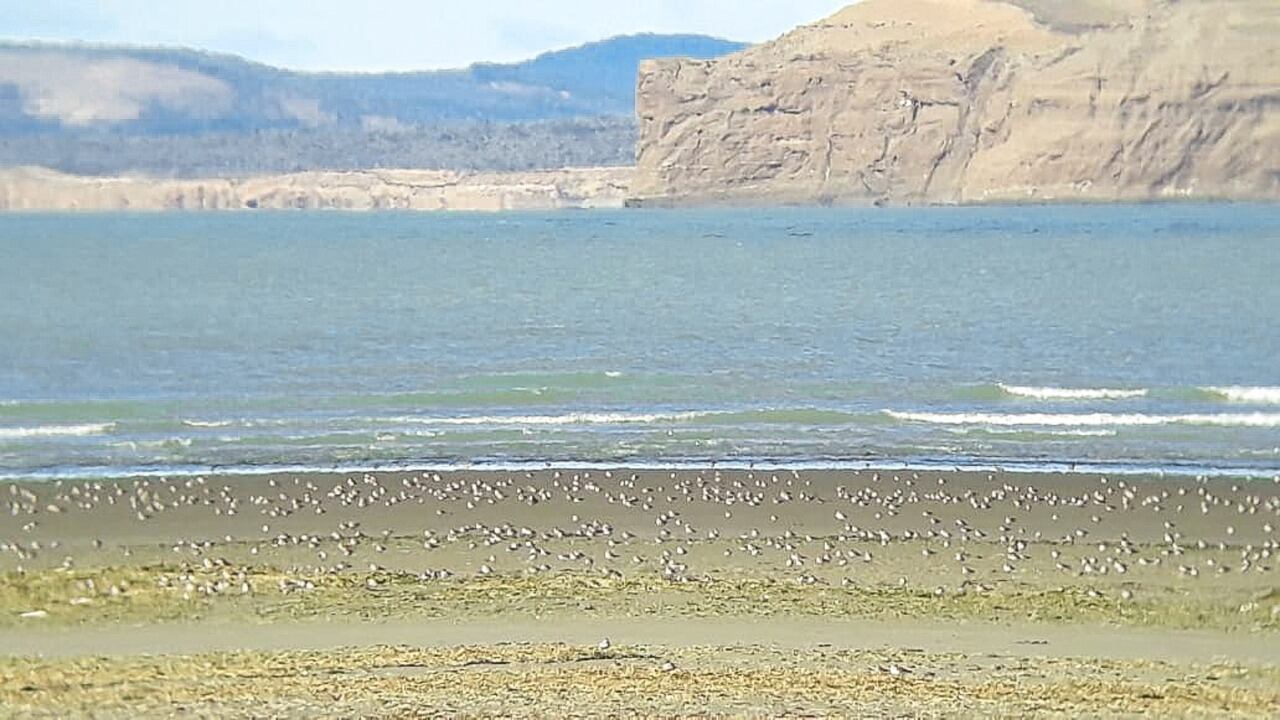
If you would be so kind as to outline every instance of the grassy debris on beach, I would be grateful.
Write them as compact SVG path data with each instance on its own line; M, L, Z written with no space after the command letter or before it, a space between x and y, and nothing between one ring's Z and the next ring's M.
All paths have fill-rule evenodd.
M945 715L1173 716L1200 715L1267 717L1280 703L1280 671L1237 664L1181 665L1166 662L982 657L907 651L781 650L749 645L677 648L640 646L603 649L569 645L515 645L426 649L393 647L297 652L237 652L174 657L86 658L66 660L0 659L0 705L28 717L92 714L97 717L173 714L236 717L433 716L582 717L606 715L653 716L724 715L786 716Z

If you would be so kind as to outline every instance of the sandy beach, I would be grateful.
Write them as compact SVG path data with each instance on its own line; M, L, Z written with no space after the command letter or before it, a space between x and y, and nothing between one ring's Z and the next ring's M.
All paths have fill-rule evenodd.
M873 471L565 471L473 472L180 478L0 485L7 509L0 546L1 706L20 716L201 714L223 716L610 715L694 716L999 715L1269 715L1280 700L1280 589L1273 568L1280 522L1280 483L1268 480Z

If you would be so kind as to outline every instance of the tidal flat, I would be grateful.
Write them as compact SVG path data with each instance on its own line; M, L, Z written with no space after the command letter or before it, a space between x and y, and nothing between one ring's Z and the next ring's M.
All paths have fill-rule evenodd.
M367 473L9 483L0 487L7 506L0 556L0 707L11 716L600 716L1081 715L1268 715L1280 701L1280 590L1274 568L1280 512L1280 482L1252 479L884 471L549 470L533 472Z

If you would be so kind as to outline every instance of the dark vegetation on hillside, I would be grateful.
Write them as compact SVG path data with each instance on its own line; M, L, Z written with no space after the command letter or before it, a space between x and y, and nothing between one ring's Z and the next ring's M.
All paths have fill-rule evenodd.
M738 50L743 45L698 35L635 35L544 54L516 64L478 64L461 70L376 74L302 73L271 67L232 56L180 49L0 43L0 166L37 165L78 174L144 173L165 176L236 175L307 170L391 167L515 170L576 166L632 164L634 157L634 90L638 64L649 57L715 57ZM83 105L91 111L119 97L131 102L141 93L150 93L135 118L86 122L73 111L81 96L73 94L69 111L65 91L97 66L123 60L179 73L207 93L209 86L230 88L213 109L191 87L101 73L119 86L97 83ZM59 95L58 102L43 104L63 114L40 114L40 96Z

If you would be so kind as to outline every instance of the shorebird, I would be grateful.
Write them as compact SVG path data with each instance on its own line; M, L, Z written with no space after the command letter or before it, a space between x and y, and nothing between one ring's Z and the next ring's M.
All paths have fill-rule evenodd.
M883 666L878 669L896 678L911 673L912 671L896 664L897 663L891 663L887 666Z

